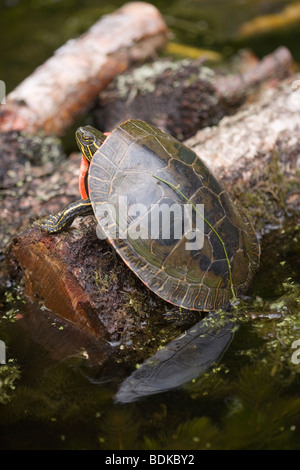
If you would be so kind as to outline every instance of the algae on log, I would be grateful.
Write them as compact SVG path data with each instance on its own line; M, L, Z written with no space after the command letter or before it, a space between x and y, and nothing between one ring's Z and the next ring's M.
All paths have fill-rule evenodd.
M114 253L105 240L98 240L96 236L96 224L80 220L64 233L54 235L42 234L39 227L30 228L16 237L10 246L8 253L12 274L16 274L19 267L25 274L27 291L42 298L46 306L53 305L54 300L50 297L46 279L42 285L38 278L42 276L39 255L42 251L50 277L55 272L58 261L61 271L56 275L74 283L69 290L58 283L60 289L55 289L55 305L68 304L72 321L77 321L77 306L86 308L83 320L85 327L94 335L97 328L93 322L99 321L100 329L112 342L126 344L128 349L139 350L142 359L150 355L146 350L155 336L155 312L160 314L166 305L144 286ZM300 100L292 85L300 77L296 75L291 79L284 81L277 89L268 91L254 104L248 105L234 116L224 118L217 127L204 129L187 142L227 186L231 194L238 195L259 233L263 233L270 224L280 223L279 217L298 214L299 205L299 175L300 153L299 133L300 123ZM156 330L158 336L162 327L157 319ZM108 253L110 263L106 264L104 253Z
M41 129L48 134L62 135L78 116L88 111L101 91L115 75L123 72L134 62L153 57L156 51L164 46L167 40L167 27L159 11L152 5L142 2L133 2L125 5L114 13L103 17L90 28L87 32L77 39L70 40L55 53L52 57L39 67L12 92L7 96L5 105L1 106L0 119L0 131L23 130L34 133Z

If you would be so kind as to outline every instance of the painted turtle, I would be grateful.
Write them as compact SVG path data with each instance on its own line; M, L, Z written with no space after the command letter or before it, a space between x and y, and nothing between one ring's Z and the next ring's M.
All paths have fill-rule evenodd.
M57 232L71 225L75 217L94 213L105 235L124 261L143 282L160 297L173 304L186 309L208 311L227 306L233 293L237 296L247 291L259 262L259 247L254 230L244 214L239 214L224 187L194 152L168 134L145 122L136 120L128 120L106 135L90 126L79 128L76 133L76 140L83 154L79 179L79 183L82 199L70 205L56 216L50 216L40 227L47 232ZM196 204L204 204L204 233L201 249L187 249L187 244L191 238L191 232L196 233L195 219L189 226L190 233L184 232L183 222L184 206L197 208ZM161 208L173 208L167 212L171 219L168 237L158 220L162 213ZM192 218L197 215L193 209ZM175 212L180 207L181 213ZM175 236L176 229L180 236Z
M230 298L243 294L249 287L259 263L259 246L253 228L243 213L238 212L224 187L195 153L171 136L151 125L137 120L128 120L106 135L90 126L79 128L76 133L76 140L83 154L80 167L79 183L82 199L68 206L60 213L45 220L40 227L47 232L58 232L70 226L76 217L94 213L101 231L134 273L155 293L172 304L190 310L211 311L206 319L199 322L146 361L123 382L116 396L118 402L130 402L149 394L159 393L176 387L198 376L220 357L232 339L234 330L231 316L227 314L226 321L216 323L219 307L227 308ZM187 245L199 230L197 222L198 204L203 204L204 210L200 218L203 222L200 232L202 236L200 249ZM164 233L166 218L160 224L163 213L162 206L169 217L169 232ZM186 219L190 222L185 226Z

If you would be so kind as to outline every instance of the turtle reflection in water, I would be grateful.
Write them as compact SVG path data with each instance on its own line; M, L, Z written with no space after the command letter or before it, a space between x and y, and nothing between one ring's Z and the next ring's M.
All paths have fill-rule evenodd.
M231 298L245 293L249 287L259 264L259 245L252 226L243 213L238 212L224 187L195 153L171 136L155 127L142 121L128 120L106 135L90 126L79 128L76 133L76 140L83 154L80 167L79 184L82 199L69 205L60 214L49 216L40 227L50 233L58 232L70 226L76 217L94 213L101 228L107 239L130 268L150 289L167 302L184 309L210 312L207 319L214 319L216 309L227 309ZM123 383L117 395L117 401L132 401L141 396L171 389L201 374L210 364L218 359L232 338L232 325L229 314L227 321L214 323L204 319L149 359L127 379ZM174 205L185 206L187 202L195 210L198 204L204 205L204 217L203 244L200 250L187 250L187 244L190 240L190 233L184 232L180 239L173 237L163 239L161 232L147 237L130 237L128 227L142 225L157 205L166 204L170 207ZM126 200L127 204L142 204L146 211L135 218L130 215L130 211L123 213L119 206L120 200ZM183 226L182 219L174 218L172 223ZM195 221L192 226L195 231Z

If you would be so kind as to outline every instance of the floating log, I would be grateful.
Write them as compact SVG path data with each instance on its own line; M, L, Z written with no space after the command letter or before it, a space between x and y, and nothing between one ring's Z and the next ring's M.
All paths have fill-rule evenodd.
M125 71L133 62L153 57L158 49L162 48L166 44L167 36L167 27L159 11L152 5L142 2L134 2L125 5L114 13L103 17L84 34L76 39L70 40L13 91L7 96L6 105L1 107L0 118L0 132L24 129L28 132L36 133L40 129L49 134L62 135L78 116L84 113L91 107L98 95L112 79L116 75Z
M89 331L92 335L99 334L97 327L103 336L115 344L123 344L128 349L137 349L148 358L152 339L155 335L155 328L162 328L159 318L166 307L164 303L140 282L118 257L105 240L99 240L96 235L96 224L92 216L75 222L72 227L63 233L52 235L42 233L37 223L14 238L9 248L7 256L10 264L12 276L24 275L28 292L32 298L38 298L49 308ZM296 75L291 79L286 80L275 89L266 91L257 102L246 106L234 116L224 118L216 127L203 129L185 143L198 154L226 185L232 195L236 195L248 213L260 236L268 227L280 224L284 217L298 216L300 204L299 179L300 169L300 146L298 136L300 124L300 97L294 85L300 81L300 75ZM56 168L64 180L62 163ZM68 172L75 162L70 162L66 168ZM45 174L45 185L48 178Z

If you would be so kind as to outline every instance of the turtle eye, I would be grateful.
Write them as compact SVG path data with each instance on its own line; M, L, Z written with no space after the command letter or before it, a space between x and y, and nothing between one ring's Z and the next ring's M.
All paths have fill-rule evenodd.
M89 137L87 134L83 134L82 137L83 141L86 142L86 143L91 141L90 135Z

